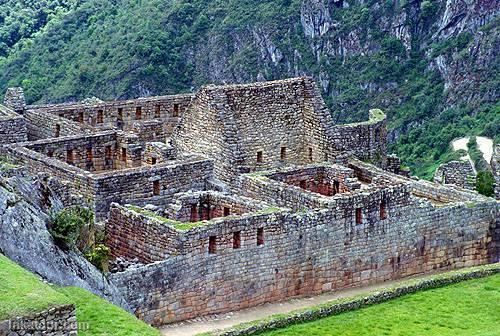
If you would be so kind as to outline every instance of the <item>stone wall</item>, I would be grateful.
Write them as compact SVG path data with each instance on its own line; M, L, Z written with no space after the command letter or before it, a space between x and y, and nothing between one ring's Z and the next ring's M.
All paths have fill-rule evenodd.
M492 230L499 225L496 221L498 210L495 201L478 196L473 207L463 201L438 206L426 199L410 195L407 187L389 187L387 196L392 195L387 204L386 217L381 219L379 206L383 190L347 198L341 193L325 208L306 212L290 213L281 211L270 214L266 219L252 220L234 227L227 223L194 229L183 242L190 247L164 261L110 275L110 279L121 289L139 317L152 324L158 325L208 314L221 313L299 296L316 294L342 288L358 286L420 274L482 264L498 259L498 255L492 255L488 247L492 242ZM232 243L234 231L241 233L241 248L234 249ZM353 209L363 205L363 220L358 224ZM263 244L256 244L256 237L259 228L263 230ZM215 236L215 253L210 253L209 236Z
M4 105L11 109L17 113L23 114L24 111L26 106L25 98L23 89L19 87L14 87L16 88L8 88L5 94L4 99Z
M166 219L144 210L138 210L134 207L128 208L113 204L110 210L110 215L106 227L106 243L113 257L122 257L126 259L138 258L141 263L150 263L164 260L169 257L191 253L197 253L208 248L209 236L215 236L232 231L237 232L244 229L251 223L274 221L274 213L279 212L278 207L268 211L233 214L225 217L221 215L206 221L195 223L190 230L185 230L190 225L183 225L182 219ZM225 240L218 239L214 242L219 248L222 243L233 246L233 235Z
M27 128L25 119L21 116L8 108L0 104L0 146L11 143L22 142L27 140Z
M493 155L491 161L491 165L494 178L495 182L494 190L495 192L495 198L500 201L500 145L496 145L494 149Z
M172 136L173 144L184 152L196 152L214 158L218 178L224 181L233 181L239 173L266 169L293 163L298 164L324 161L334 156L328 137L332 133L333 121L318 92L312 79L306 78L293 79L244 85L214 86L203 87L195 96L181 123Z
M93 128L73 122L65 118L54 115L41 111L26 110L23 114L27 121L28 129L28 137L30 141L38 140L40 139L55 138L65 136L81 135L82 134L94 132Z
M335 126L333 131L332 140L335 150L343 152L350 152L355 155L358 159L369 161L374 164L384 166L386 165L387 145L387 124L386 115L380 110L375 109L369 111L369 120L364 122Z
M191 94L182 94L180 95L164 96L141 98L132 100L103 102L101 101L94 101L78 103L27 106L27 110L47 113L65 118L73 121L79 123L102 130L116 128L126 131L134 131L134 124L146 121L157 120L162 122L163 126L162 132L167 136L169 136L193 98Z
M204 158L196 157L191 157L176 161L169 161L165 163L151 166L114 171L93 175L92 179L94 183L95 193L94 197L96 216L101 219L105 219L108 213L110 204L113 202L124 204L146 205L147 204L163 204L165 200L177 193L192 190L205 190L209 181L213 176L213 162Z
M76 310L74 305L66 305L52 308L32 315L19 317L4 321L0 321L0 335L17 336L45 335L50 336L56 336L63 335L76 336L78 327L76 315Z
M461 187L466 189L475 190L476 186L476 172L473 166L467 159L463 161L453 161L440 165L437 169L434 176L434 181L441 184L453 184Z

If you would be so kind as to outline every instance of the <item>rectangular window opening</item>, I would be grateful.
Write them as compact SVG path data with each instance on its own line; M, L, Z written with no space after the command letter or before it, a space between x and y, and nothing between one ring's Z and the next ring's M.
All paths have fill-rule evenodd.
M387 218L386 203L387 202L383 201L380 204L380 219L382 220Z
M160 195L160 181L154 181L153 184L153 195L157 196Z
M127 150L126 148L122 148L121 151L121 161L126 162L127 160Z
M308 149L308 153L309 161L312 162L313 162L313 149L311 148Z
M194 222L198 221L198 215L197 204L192 204L191 207L190 222Z
M357 208L356 211L356 224L361 224L362 222L362 210L361 208Z
M241 232L239 231L233 233L233 249L239 249L241 246Z
M112 158L112 146L109 146L109 145L105 147L105 159L107 160L111 160Z
M156 105L155 108L155 118L160 118L161 116L161 107L160 105Z
M84 114L83 112L79 112L78 117L78 121L79 123L83 123L84 121Z
M173 117L179 117L179 104L174 104L173 107Z
M66 155L67 161L66 159L67 163L72 164L74 163L74 151L72 149L68 149L66 154L68 155Z
M151 160L151 165L155 165L157 163L157 159L154 157L152 157Z
M215 254L216 252L216 236L210 236L209 239L209 245L208 250L209 254Z
M262 163L263 161L263 151L258 151L257 153L257 157L256 159L257 163Z
M286 160L287 156L287 148L285 147L281 147L280 155L280 159L282 160Z
M122 121L123 119L123 108L118 108L118 112L117 119L118 121Z
M258 228L257 231L257 246L263 245L264 243L264 229L262 228Z
M87 148L86 153L86 158L88 162L92 162L93 160L93 152L92 148Z
M228 207L224 207L223 212L223 216L226 217L230 215L230 208Z
M103 123L104 115L103 110L98 110L97 115L97 123Z
M136 107L135 118L137 120L141 120L142 118L142 107Z
M55 128L55 132L54 136L57 138L58 137L60 137L60 132L61 128L60 124L56 124Z

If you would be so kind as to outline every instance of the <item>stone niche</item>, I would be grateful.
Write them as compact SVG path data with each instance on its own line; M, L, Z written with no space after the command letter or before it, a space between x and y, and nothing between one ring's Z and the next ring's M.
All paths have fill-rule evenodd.
M239 216L264 209L266 206L254 200L242 197L222 193L214 191L202 191L200 192L190 192L178 194L174 201L165 208L165 215L170 219L182 222L194 222L230 216Z
M310 166L297 169L282 171L266 176L276 181L282 182L315 193L325 196L332 196L343 193L351 192L361 188L361 184L356 177L352 169L340 166Z

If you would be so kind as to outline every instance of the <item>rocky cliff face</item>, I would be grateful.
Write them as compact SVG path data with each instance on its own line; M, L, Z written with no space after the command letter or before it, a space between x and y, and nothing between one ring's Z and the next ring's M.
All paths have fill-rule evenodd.
M0 171L0 251L18 264L52 283L63 286L76 286L84 288L121 306L127 308L126 304L114 286L92 265L80 254L73 252L65 252L56 246L46 226L48 215L42 210L41 195L36 191L40 189L36 181L31 178L21 170L12 170L5 172ZM61 205L56 196L51 196L50 200L56 210Z

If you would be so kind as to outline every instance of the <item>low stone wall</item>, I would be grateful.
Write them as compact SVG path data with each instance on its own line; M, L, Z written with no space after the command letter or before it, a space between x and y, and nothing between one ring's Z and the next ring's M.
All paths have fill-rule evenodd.
M0 335L17 336L45 335L50 336L58 336L63 335L76 336L77 334L78 325L76 315L76 309L74 305L67 305L52 308L32 315L13 318L5 321L0 321Z
M452 161L447 163L440 165L437 169L434 176L434 181L441 184L453 184L458 186L464 188L471 190L475 190L476 186L476 172L474 168L469 161Z
M493 155L491 161L491 165L495 183L494 187L495 197L498 200L500 200L500 145L497 145L494 150Z
M388 301L406 295L430 289L434 289L468 280L481 278L493 275L500 272L500 265L494 263L494 265L466 270L462 272L452 272L415 281L409 281L400 285L372 293L348 300L338 300L328 305L323 305L320 307L313 307L302 312L291 313L283 317L271 318L261 322L258 321L235 327L229 330L210 333L213 336L234 336L255 335L260 333L290 326L296 324L313 321L330 316L354 310Z

